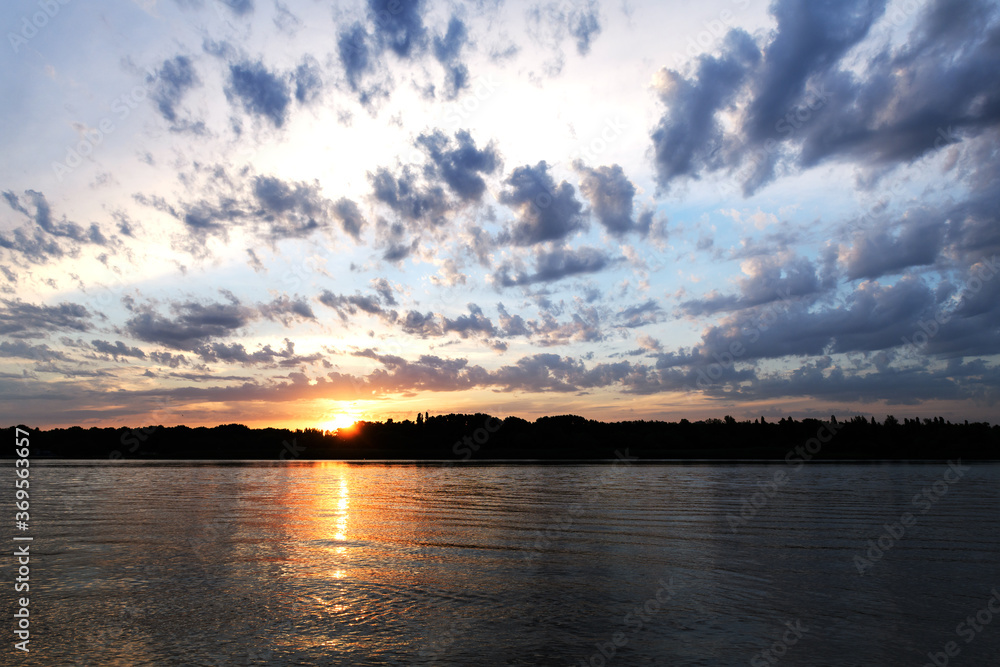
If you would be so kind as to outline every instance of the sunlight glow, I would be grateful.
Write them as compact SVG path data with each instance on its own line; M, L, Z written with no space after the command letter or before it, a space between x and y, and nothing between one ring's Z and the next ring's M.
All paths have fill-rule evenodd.
M345 412L337 414L327 421L320 423L319 428L325 431L330 431L337 432L343 430L349 432L361 416L354 413L349 413Z

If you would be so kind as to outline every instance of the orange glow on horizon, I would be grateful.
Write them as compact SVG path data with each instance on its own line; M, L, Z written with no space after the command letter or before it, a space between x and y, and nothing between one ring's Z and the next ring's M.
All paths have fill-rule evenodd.
M323 430L335 432L339 435L348 436L352 435L356 430L356 426L359 416L351 413L339 413L331 419L323 422L318 426Z

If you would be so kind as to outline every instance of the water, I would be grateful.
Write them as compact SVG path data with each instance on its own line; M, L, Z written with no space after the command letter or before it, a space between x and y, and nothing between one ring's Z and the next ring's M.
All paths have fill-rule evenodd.
M31 654L16 661L26 665L405 665L924 665L951 640L960 651L950 665L1000 664L1000 615L987 611L992 589L1000 587L1000 464L980 464L947 483L945 464L743 465L489 465L459 466L320 463L186 463L34 462L32 469ZM908 511L914 520L861 575L854 559ZM780 472L788 476L752 515L743 503ZM913 496L936 482L946 493L915 505ZM955 632L959 623L981 610L979 631ZM14 664L8 643L0 663ZM12 489L10 467L5 467L4 488Z

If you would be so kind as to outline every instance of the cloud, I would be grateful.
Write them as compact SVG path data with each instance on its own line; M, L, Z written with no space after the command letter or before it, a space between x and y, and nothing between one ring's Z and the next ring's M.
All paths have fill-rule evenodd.
M687 300L680 304L681 310L687 315L697 317L724 311L734 311L775 302L818 294L822 287L814 265L811 261L803 257L782 255L761 255L745 260L742 265L746 277L740 280L740 295L711 294L704 298Z
M397 314L393 311L386 311L381 304L380 300L377 296L356 294L352 295L339 295L325 290L317 297L321 303L335 310L341 318L345 322L359 310L372 315L386 315L390 321L395 321Z
M633 203L636 192L634 185L630 182L619 165L603 166L593 169L578 162L573 166L582 176L580 187L582 193L588 200L599 222L608 232L617 237L621 237L630 232L635 231L643 235L648 233L652 220L652 213L643 213L638 223L633 215Z
M895 225L898 229L897 233L887 225L863 231L856 235L851 246L842 248L840 259L846 267L847 277L851 280L862 278L875 278L911 267L929 265L934 262L943 245L946 229L944 221L930 216L921 211L910 211L908 216ZM913 213L920 217L914 220Z
M446 98L450 100L455 99L460 91L468 86L469 73L465 64L460 61L461 50L469 41L467 28L463 21L457 16L452 16L449 22L446 35L434 37L433 47L434 57L446 68Z
M87 331L91 328L90 320L93 315L87 308L80 304L65 302L52 306L25 303L19 299L14 300L0 299L0 334L19 338L38 335L61 330Z
M189 57L180 55L163 62L156 74L156 86L151 96L162 116L171 123L176 123L178 119L176 109L185 93L201 83Z
M341 198L334 204L333 209L334 214L341 222L342 229L354 239L358 241L366 223L357 204L352 200L345 198Z
M52 349L46 344L38 345L34 345L22 340L17 340L13 341L0 341L0 357L28 359L44 362L59 361L70 361L64 352Z
M494 276L494 283L504 287L533 284L539 282L554 282L570 276L601 271L610 263L610 259L604 251L591 247L582 247L575 250L567 248L556 248L550 251L538 250L535 254L535 271L531 275L521 270L511 276L511 265L503 265Z
M316 320L315 315L311 307L305 300L298 297L291 299L286 294L267 303L258 304L258 312L266 319L282 322L286 327L291 326L294 320Z
M95 339L90 342L98 352L112 356L116 362L120 358L132 357L140 359L146 359L146 353L137 347L128 347L121 341L116 341L114 345L106 341Z
M523 246L532 245L546 241L559 241L584 228L583 205L576 199L574 187L564 181L556 187L554 179L548 174L548 166L544 160L533 167L526 165L515 169L505 182L510 188L501 192L500 202L516 210L520 219L514 223L511 233L513 244Z
M259 208L258 214L263 221L267 223L270 234L276 238L304 237L325 226L330 218L333 207L330 201L321 195L319 182L315 181L311 184L301 182L289 184L273 176L256 176L253 181L253 193Z
M1000 55L994 47L1000 14L994 3L972 0L955 3L937 0L922 9L908 41L896 48L878 44L874 38L865 42L885 13L885 0L856 0L835 6L801 0L778 0L769 7L778 24L771 36L754 39L736 28L727 33L720 56L700 55L689 78L671 69L661 72L659 94L667 109L652 135L659 186L666 189L679 177L695 178L724 169L741 183L745 195L750 195L782 173L808 168L830 159L849 160L873 170L904 164L950 145L982 136L1000 122ZM720 119L724 113L737 121L733 130L724 130Z
M248 352L243 344L214 342L197 346L193 351L207 362L237 363L245 366L260 365L271 365L278 367L290 368L321 361L323 357L319 352L311 355L299 355L295 354L293 342L285 338L285 349L274 350L271 345L264 345L253 352Z
M282 76L268 70L262 62L243 62L229 65L229 83L226 89L226 93L231 102L239 102L247 113L269 119L275 127L282 127L287 119L287 114L291 99L291 93L288 81Z
M715 114L730 104L752 68L760 61L759 49L750 36L742 30L731 30L725 38L722 57L703 55L698 58L694 78L689 80L674 70L661 70L657 86L660 99L667 109L652 134L658 183L665 189L677 178L683 176L696 176L704 169L720 166L714 159L723 141L724 129Z
M323 82L318 62L312 56L306 55L295 70L293 76L295 84L295 98L299 103L306 104L313 102L318 99L323 89Z
M550 48L557 48L562 41L568 37L575 39L577 50L580 55L588 55L593 40L601 33L601 27L598 3L594 0L573 0L567 2L540 4L533 5L527 12L527 17L529 32L536 40Z
M355 92L362 92L361 83L364 75L374 70L374 62L375 54L368 42L368 34L361 22L356 22L348 28L340 32L337 39L338 55L345 72L349 86ZM363 104L368 97L362 95Z
M430 134L421 134L415 143L427 152L429 158L434 167L434 175L444 181L452 192L464 201L480 200L486 189L486 183L480 174L493 174L499 169L502 163L494 144L490 144L481 150L477 148L474 141L468 131L460 130L455 135L457 145L453 144L450 139L438 130Z
M449 209L443 189L437 186L420 187L417 182L416 177L408 167L404 167L399 178L384 168L380 168L373 174L369 173L369 179L372 185L374 198L387 205L395 212L408 221L427 221L437 225L444 221L444 215Z
M140 308L137 313L126 321L125 328L132 337L147 342L161 344L169 348L190 351L214 338L221 338L240 331L258 318L258 313L253 309L238 303L205 303L189 301L172 303L170 309L174 314L174 318L167 318L147 307Z
M468 304L469 314L460 316L454 319L444 318L443 323L443 331L447 333L453 331L458 333L463 340L471 335L480 335L493 336L497 334L497 330L488 317L484 316L480 307L473 303Z
M426 28L423 22L424 0L368 0L369 17L374 24L374 36L379 44L389 49L401 58L406 58L426 48L427 41Z
M76 256L80 246L89 244L105 247L111 247L114 241L106 237L96 222L85 228L63 217L61 221L56 221L53 217L51 209L43 193L33 190L26 190L24 200L12 191L8 190L3 192L3 198L13 210L28 218L29 223L15 229L12 238L0 234L0 247L11 251L38 265L65 256Z

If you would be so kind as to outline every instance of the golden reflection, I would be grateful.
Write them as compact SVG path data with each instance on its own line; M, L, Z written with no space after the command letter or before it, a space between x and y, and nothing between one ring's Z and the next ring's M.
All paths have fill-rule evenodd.
M349 489L347 481L344 477L341 477L335 524L334 538L341 541L346 540L348 519L349 497Z

